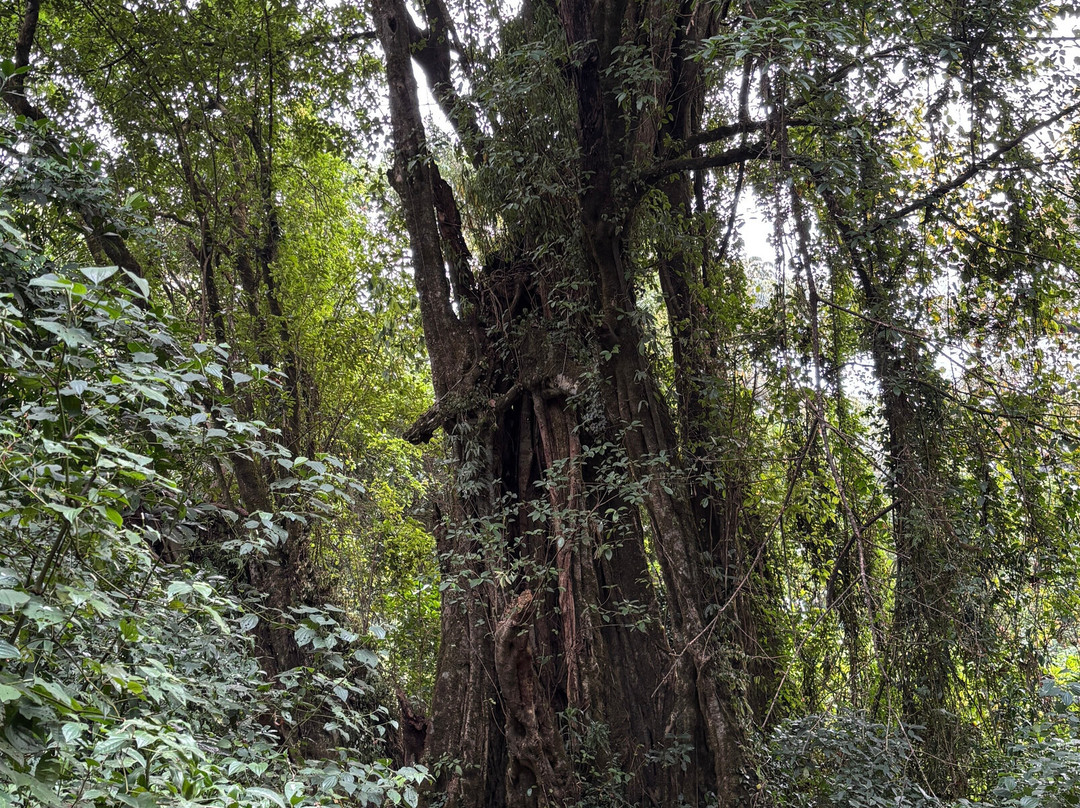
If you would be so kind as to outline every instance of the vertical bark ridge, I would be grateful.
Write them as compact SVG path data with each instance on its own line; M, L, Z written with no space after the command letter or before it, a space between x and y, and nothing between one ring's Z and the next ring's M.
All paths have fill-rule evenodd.
M476 321L516 326L510 352L459 320L450 306L455 258L461 218L455 219L426 147L411 67L409 26L400 0L378 0L374 7L386 57L396 163L394 183L403 200L436 390L460 474L449 499L450 520L437 538L444 574L443 642L437 670L431 760L447 762L436 788L451 806L569 804L594 788L618 788L634 804L738 803L742 783L737 687L726 679L704 610L708 588L701 550L706 544L681 464L676 428L640 351L643 335L634 323L635 293L625 252L633 203L621 198L619 172L659 135L652 120L624 118L615 99L612 59L626 30L639 30L644 15L659 26L656 43L644 43L668 69L672 58L663 41L672 25L662 14L671 4L567 0L557 11L573 57L567 71L576 102L582 190L577 200L580 228L562 263L542 270L510 256L509 265L519 268L521 309L502 309L490 293L476 297ZM630 490L640 490L666 589L666 628L651 581L639 500ZM445 53L427 67L440 82L448 74ZM614 771L630 774L628 785L606 784ZM464 380L476 388L462 399L451 394ZM563 302L582 313L561 322ZM562 277L574 277L573 291L563 291Z

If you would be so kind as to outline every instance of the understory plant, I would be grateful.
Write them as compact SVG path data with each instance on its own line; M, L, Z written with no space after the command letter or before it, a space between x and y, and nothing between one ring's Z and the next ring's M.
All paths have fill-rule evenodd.
M259 594L238 584L244 555L257 555L284 538L286 521L317 519L349 490L334 458L300 459L275 443L266 424L242 421L230 407L228 393L245 385L275 385L277 376L266 366L225 374L221 346L198 344L186 351L149 301L146 281L122 269L61 264L26 237L9 210L0 209L0 688L0 806L210 806L231 808L416 802L422 767L391 768L381 738L390 722L375 696L378 658L338 611L308 607L283 615L261 608ZM238 516L208 498L214 465L239 456L291 466L289 512ZM308 654L305 666L268 678L255 651L253 632L262 620L291 631ZM334 745L323 759L305 762L289 739L294 728L314 716Z

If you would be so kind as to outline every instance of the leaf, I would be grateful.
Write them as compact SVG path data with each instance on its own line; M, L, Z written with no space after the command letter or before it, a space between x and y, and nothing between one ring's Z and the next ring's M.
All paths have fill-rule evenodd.
M378 666L378 657L372 651L365 649L358 649L352 653L353 659L357 662L364 665L369 668L374 669Z
M0 610L9 609L14 613L16 609L26 604L30 599L30 595L24 592L8 589L0 590Z
M130 738L121 734L117 734L100 741L95 745L93 752L94 759L99 760L112 754L130 743Z
M259 787L248 787L246 790L247 795L269 800L281 808L286 808L286 803L284 798L279 794L271 790Z
M21 656L19 649L11 643L5 640L0 640L0 659L19 659Z
M93 340L89 333L80 328L71 328L52 320L38 319L33 320L35 324L58 337L69 347L89 346L93 344Z
M105 266L101 267L80 267L79 271L94 284L100 284L114 275L120 269L116 266Z
M73 282L68 279L49 272L48 274L29 280L29 286L50 289L69 289L73 286Z
M75 524L76 520L83 509L81 508L68 506L53 502L46 503L46 507L60 514L69 524Z
M149 283L144 279L124 268L124 272L135 285L137 289L137 294L146 300L149 296L150 290Z
M67 722L62 725L61 732L63 737L66 742L71 743L80 737L87 728L84 724L76 722Z
M241 630L246 632L252 630L259 623L259 616L253 613L248 613L243 615L238 622L238 625Z
M297 781L291 781L285 784L284 793L286 798L292 806L302 801L304 797L304 783Z
M318 636L317 632L309 626L304 626L302 625L295 630L294 637L298 645L303 646L309 643Z
M7 703L15 701L21 697L21 692L15 688L4 684L0 684L0 703Z
M163 405L168 405L168 400L162 393L146 385L135 383L133 385L138 392L142 393L146 398Z
M43 679L39 677L35 679L35 690L43 690L54 698L59 705L67 709L76 708L80 705L66 690L59 682Z
M193 588L190 584L184 581L174 581L167 587L167 595L170 599L180 595L192 592Z

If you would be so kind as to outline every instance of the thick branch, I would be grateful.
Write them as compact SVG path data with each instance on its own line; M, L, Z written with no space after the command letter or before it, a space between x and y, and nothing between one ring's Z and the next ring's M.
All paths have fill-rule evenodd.
M403 438L416 446L429 442L437 429L457 417L465 414L467 410L457 410L436 402L415 420L403 433ZM496 417L500 415L521 396L524 389L520 383L515 383L510 389L498 397L488 400L486 410ZM468 380L471 387L476 381L476 372L471 372Z
M385 55L392 134L395 156L391 179L403 202L405 218L411 242L414 273L424 330L432 363L433 379L437 396L441 397L461 381L470 362L468 337L451 304L451 290L444 263L444 256L436 213L435 173L420 112L417 85L412 69L411 50L411 18L402 0L377 0L374 5L378 32Z
M14 65L17 72L10 78L5 96L5 100L8 92L20 96L24 96L25 82L25 70L29 65L29 58L36 32L40 11L40 0L28 0L27 5L15 44Z
M810 126L813 122L808 119L786 119L782 120L754 121L750 120L716 127L693 135L687 139L687 145L692 147L716 142L739 135L765 131L774 127L791 127Z
M452 23L448 12L442 0L427 0L424 5L429 27L427 31L420 31L409 14L406 21L409 28L409 37L413 46L413 56L422 69L442 112L452 124L475 165L481 165L483 152L483 137L474 109L460 97L452 80L451 69L452 64L451 51Z
M643 180L653 182L675 174L687 171L720 168L738 164L757 159L778 159L778 154L773 151L769 140L760 140L754 143L726 150L716 154L677 159L664 162L644 175Z

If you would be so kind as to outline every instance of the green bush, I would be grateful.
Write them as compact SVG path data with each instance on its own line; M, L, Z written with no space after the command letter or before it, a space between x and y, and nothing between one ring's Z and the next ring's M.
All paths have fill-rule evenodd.
M913 779L913 745L917 740L915 727L899 728L873 722L860 712L837 716L816 715L785 722L774 731L771 741L771 757L766 771L765 785L772 800L778 806L868 808L929 808L942 805Z
M1074 649L1066 656L1064 665L1052 669L1040 688L1041 718L1022 729L1016 742L1010 749L1010 762L1007 773L999 779L988 800L988 804L1005 808L1062 808L1080 805L1080 658Z
M146 282L114 267L58 267L23 235L9 211L0 213L0 372L0 806L303 806L333 804L350 798L361 804L416 803L416 786L426 775L420 766L394 770L379 758L374 737L383 718L372 706L369 684L377 659L332 611L308 609L291 617L298 642L312 650L313 665L268 681L255 656L251 633L260 618L257 598L239 595L229 580L205 568L176 564L175 548L213 541L235 553L256 553L284 537L283 519L313 519L343 493L346 482L329 457L302 462L271 441L266 425L240 421L226 403L221 346L199 345L187 353L148 304ZM211 457L226 461L238 453L293 465L292 510L229 525L224 510L202 500ZM333 760L303 763L292 758L281 732L316 709L341 745ZM226 380L233 386L275 384L273 372L257 366Z

